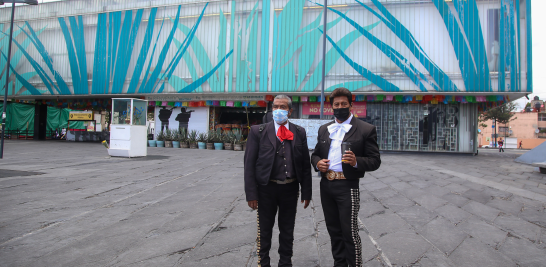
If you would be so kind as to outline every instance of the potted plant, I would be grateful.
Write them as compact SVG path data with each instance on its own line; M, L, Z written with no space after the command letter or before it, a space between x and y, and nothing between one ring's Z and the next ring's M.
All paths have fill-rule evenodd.
M160 131L156 136L156 138L157 142L156 140L157 147L164 147L165 145L165 135L164 131Z
M173 130L172 133L172 140L173 140L172 142L173 148L180 148L180 143L179 138L180 140L180 134L178 130Z
M213 139L214 139L216 134L215 131L211 130L210 129L207 135L206 148L206 149L210 150L214 150L214 146Z
M157 141L152 139L154 139L154 135L151 132L150 126L148 126L148 131L147 129L148 135L148 143L149 147L155 147L157 146L156 142Z
M189 148L188 139L188 137L187 128L181 128L180 131L179 137L180 147L183 148Z
M207 134L205 133L199 133L198 136L197 140L199 149L206 149Z
M244 151L246 151L247 138L246 140L245 138L242 142L243 150Z
M198 135L196 130L192 130L188 135L189 148L192 149L196 149L198 148L197 141Z
M173 140L173 134L172 132L168 127L165 131L165 147L168 148L172 148L173 146L172 142Z
M233 132L233 136L234 150L237 151L243 151L242 140L242 133L240 129L234 129Z
M233 150L233 133L230 131L225 131L223 136L224 148L226 150Z
M217 129L214 135L213 141L215 149L216 150L221 150L223 149L222 134L221 129Z

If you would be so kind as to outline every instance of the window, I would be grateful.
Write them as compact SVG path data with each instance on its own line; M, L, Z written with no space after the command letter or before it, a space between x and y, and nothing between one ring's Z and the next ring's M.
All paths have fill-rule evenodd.
M538 121L546 121L546 113L539 113L538 116Z
M508 133L509 131L509 127L499 127L498 130L499 133Z
M488 29L487 36L487 50L489 62L488 63L490 72L498 72L498 61L500 45L499 44L499 33L500 13L500 9L489 9L487 15L487 25Z

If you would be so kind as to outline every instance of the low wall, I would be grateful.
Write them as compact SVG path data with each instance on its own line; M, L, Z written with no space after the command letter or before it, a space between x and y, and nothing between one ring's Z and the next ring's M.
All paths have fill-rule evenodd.
M109 132L100 132L78 131L68 131L66 136L66 140L68 141L83 142L97 142L105 140L109 141L110 137Z
M523 141L522 148L525 149L532 149L538 146L546 141L546 139L519 139L518 137L518 149L520 141Z

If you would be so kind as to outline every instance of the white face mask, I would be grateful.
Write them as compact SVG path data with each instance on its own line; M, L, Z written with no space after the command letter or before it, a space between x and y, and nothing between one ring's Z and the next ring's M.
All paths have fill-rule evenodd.
M273 118L274 120L277 124L281 124L285 123L288 119L288 111L280 109L275 109L277 110L274 110L272 114L273 114Z

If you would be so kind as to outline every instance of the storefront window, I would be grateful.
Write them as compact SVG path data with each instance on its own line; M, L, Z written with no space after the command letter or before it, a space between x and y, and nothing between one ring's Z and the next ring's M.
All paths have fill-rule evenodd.
M448 105L440 104L434 105L386 103L368 103L366 117L360 119L376 126L378 137L378 143L381 150L408 151L448 151L453 152L458 151L458 135L459 113L458 105Z
M113 105L112 124L125 125L129 125L130 123L132 110L131 107L131 99L114 99L113 101Z

